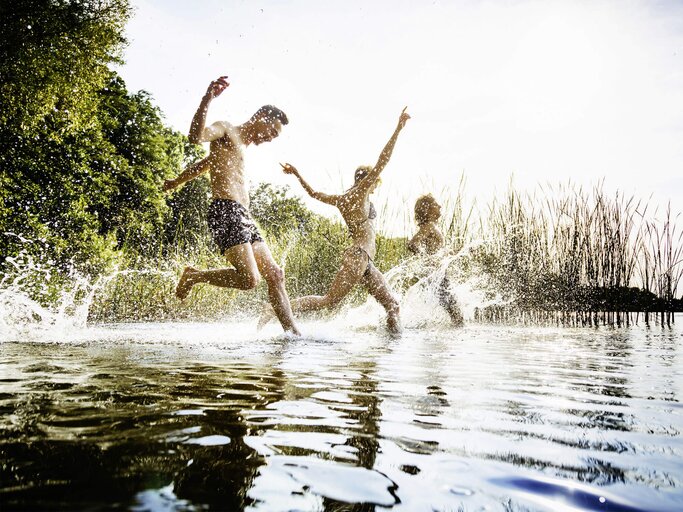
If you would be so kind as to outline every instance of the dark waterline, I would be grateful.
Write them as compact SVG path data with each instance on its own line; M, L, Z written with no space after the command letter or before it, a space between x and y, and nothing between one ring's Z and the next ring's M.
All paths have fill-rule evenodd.
M300 339L255 334L242 324L121 324L84 329L69 341L21 341L0 343L0 509L4 510L459 510L683 510L683 405L683 332L679 328L577 329L515 328L474 326L461 330L408 330L401 340L385 339L381 332L350 330L341 335L332 325L321 325L315 337Z

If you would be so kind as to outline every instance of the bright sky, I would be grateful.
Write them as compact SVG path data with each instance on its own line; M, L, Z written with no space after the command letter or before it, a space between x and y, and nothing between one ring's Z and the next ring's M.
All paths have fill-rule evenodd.
M403 130L374 201L390 208L383 227L397 236L410 229L403 216L421 193L432 192L444 202L464 171L468 196L483 206L492 196L505 190L512 175L518 189L571 182L589 187L604 178L605 188L652 199L652 206L670 204L675 212L683 211L683 2L645 0L355 1L339 1L133 0L136 12L126 31L130 43L120 72L131 90L149 91L171 126L187 134L191 119L210 80L228 74L232 86L210 105L209 122L222 119L241 124L262 104L273 103L289 114L290 122L278 140L247 150L247 170L253 183L264 181L290 185L296 194L304 194L292 177L281 174L277 161L290 161L319 190L336 193L351 185L354 168L361 164L373 164L395 127L401 109L407 105L412 118ZM309 203L317 212L333 214L328 206Z

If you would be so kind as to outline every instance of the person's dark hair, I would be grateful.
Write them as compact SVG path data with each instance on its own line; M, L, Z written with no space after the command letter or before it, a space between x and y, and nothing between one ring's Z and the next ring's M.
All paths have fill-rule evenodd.
M438 204L435 199L431 194L427 194L419 197L416 201L414 209L415 219L418 227L431 221L435 221L439 218L432 215L432 205Z
M283 111L276 107L272 105L264 105L257 110L252 117L253 119L260 118L264 118L272 120L276 120L280 121L283 125L287 125L289 121L287 115Z

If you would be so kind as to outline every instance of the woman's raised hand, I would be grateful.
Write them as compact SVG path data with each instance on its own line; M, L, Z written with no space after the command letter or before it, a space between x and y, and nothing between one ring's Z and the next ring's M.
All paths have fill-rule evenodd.
M398 126L401 130L405 125L407 121L407 120L411 118L411 117L407 112L406 113L407 105L402 111L399 119Z
M283 172L286 174L293 174L297 175L298 171L295 167L288 163L284 164L280 163L281 167L283 168Z

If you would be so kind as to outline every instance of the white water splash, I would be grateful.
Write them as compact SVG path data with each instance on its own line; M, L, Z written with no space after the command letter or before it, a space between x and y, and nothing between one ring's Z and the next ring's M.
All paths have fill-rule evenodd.
M51 262L37 263L26 251L6 259L8 271L0 280L0 342L17 341L37 341L44 342L89 339L102 325L87 322L92 308L114 292L106 286L119 276L155 274L173 281L176 277L173 272L154 269L137 269L115 270L92 280L73 270L66 278L55 271ZM476 309L503 302L498 295L492 295L484 273L477 265L471 251L477 246L470 246L456 253L446 249L432 256L421 255L407 259L385 273L385 278L400 301L402 325L407 328L449 328L453 326L449 315L439 301L439 295L444 279L448 278L448 293L455 297L465 322L473 320ZM326 313L322 321L309 318L303 318L304 331L324 339L337 337L345 331L376 331L380 333L385 329L386 313L374 299L370 297L362 305L354 307L347 307L332 318ZM240 336L252 336L257 333L248 326L253 320L253 310L231 318L236 324ZM271 322L271 328L261 334L280 334L278 322ZM293 240L283 255L283 260L294 242Z
M88 329L88 315L98 292L102 291L113 279L122 275L155 273L172 275L171 273L154 270L116 270L93 280L73 270L69 272L65 279L58 276L51 262L42 265L26 252L23 251L14 257L7 257L8 270L0 281L0 342L17 341L50 341L77 338L82 338Z
M402 326L409 328L447 328L453 325L449 315L439 299L444 280L447 279L447 293L455 298L465 322L474 320L476 309L482 309L492 305L500 305L505 303L498 293L493 294L485 273L478 267L472 252L479 247L479 243L473 243L456 252L446 248L432 255L418 255L405 260L388 271L384 275L390 287L400 301ZM382 307L371 297L361 306L349 309L345 315L348 322L356 328L363 328L384 319L385 313Z

